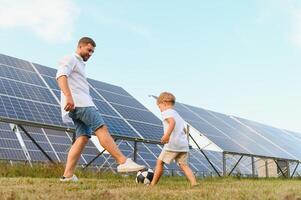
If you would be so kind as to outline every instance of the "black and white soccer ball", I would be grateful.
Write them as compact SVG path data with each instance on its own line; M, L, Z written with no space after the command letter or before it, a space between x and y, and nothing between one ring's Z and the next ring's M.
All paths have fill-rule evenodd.
M144 184L146 185L150 184L153 178L154 174L153 170L151 169L144 169L146 170L139 171L137 174L136 179L136 183Z

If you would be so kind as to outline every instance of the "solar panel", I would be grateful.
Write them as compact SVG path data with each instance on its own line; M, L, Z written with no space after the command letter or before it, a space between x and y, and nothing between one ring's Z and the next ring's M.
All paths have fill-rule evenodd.
M264 156L280 158L289 159L296 159L296 157L280 148L281 144L277 145L251 130L236 120L226 115L196 107L185 104L177 103L175 108L183 118L186 121L193 127L225 151L230 152L234 152ZM285 150L286 147L282 145Z
M92 79L88 79L88 82L95 88L99 90L107 91L122 95L128 96L132 96L129 93L122 88L121 87L106 83L99 81L94 80Z
M20 68L21 69L34 72L34 70L29 62L27 61L12 57L6 55L0 54L0 63L7 66Z
M0 118L20 122L25 122L58 127L65 129L71 126L62 123L59 103L60 91L55 78L56 69L14 58L0 54ZM293 159L300 156L299 152L293 152L300 148L300 146L290 147L290 144L295 144L293 139L301 140L301 136L291 132L249 124L253 129L261 133L256 134L237 120L225 115L184 104L176 104L176 109L183 118L192 126L220 147L225 151ZM112 135L127 138L136 138L155 141L159 142L163 132L162 122L137 100L121 87L88 78L90 85L90 94L103 117ZM26 127L31 134L52 158L57 161L65 162L71 143L72 134L61 131ZM138 150L137 161L150 167L155 165L157 157L162 149L157 145L138 143ZM213 173L212 168L202 154L197 150L191 150L191 166L194 171L203 171L207 173ZM19 152L18 155L11 155L0 152L0 157L9 159L16 158L25 159L24 153L18 144L16 138L6 138L5 143L0 137L0 149L14 146L18 146L14 152ZM42 161L48 160L26 136L22 134L26 145L33 160ZM89 142L80 159L80 164L85 164L94 158L99 152L93 143ZM104 166L111 170L118 165L108 154L103 154L93 164ZM206 151L209 157L218 170L222 172L222 153ZM123 141L117 141L122 151L128 156L133 157L134 142ZM250 159L245 158L234 171L246 173L250 173ZM228 157L227 167L231 168L238 160L238 156ZM286 141L277 142L277 136L283 139L284 135L292 136ZM174 164L165 168L170 170L179 169ZM2 131L1 135L4 139L8 134ZM276 137L270 135L277 132ZM273 138L267 140L265 137Z
M58 103L33 68L29 62L7 56L0 54L0 117L5 119L16 120L26 122L33 122L46 125L65 126L59 118L58 118L60 111Z
M58 160L56 156L54 151L48 141L45 135L40 128L26 126L23 128L25 128L30 135L30 136L34 138L35 140L51 158L53 161L58 162ZM20 131L21 135L24 141L26 147L28 151L32 161L48 161L47 157L43 154L40 150L27 136L21 129Z
M45 85L36 73L32 71L28 71L18 68L10 66L7 66L0 63L0 71L1 77L5 78L5 79L17 81L19 82L31 84L35 86L41 86L45 87Z
M16 135L11 130L8 124L4 123L0 123L0 159L3 160L10 160L23 161L27 160L25 156L24 152L20 144Z
M259 134L261 135L288 154L295 159L301 159L301 151L300 153L301 146L300 142L296 140L291 136L286 134L281 130L267 125L252 121L240 118L236 118L240 121L241 121L249 127L253 129Z

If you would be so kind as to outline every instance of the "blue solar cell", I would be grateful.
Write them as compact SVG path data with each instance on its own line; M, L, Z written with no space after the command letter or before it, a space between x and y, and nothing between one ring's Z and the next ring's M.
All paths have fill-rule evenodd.
M90 90L89 89L91 97L94 99L100 100L104 101L104 99L97 94L91 87Z
M94 102L101 114L112 116L114 116L118 117L117 113L109 106L106 102L93 99L95 100L93 100Z
M57 98L58 98L59 101L61 97L61 92L57 90L52 90Z
M30 85L13 81L8 80L0 78L0 94L3 94L11 96L18 97L25 99L29 99L42 102L53 104L58 104L51 93L50 93L48 89L40 87Z
M5 66L0 64L0 77L15 80L22 82L45 87L45 85L37 74L33 72L11 67Z
M23 161L27 160L24 154L23 150L17 149L1 149L0 147L0 160L10 160L19 161Z
M118 86L113 85L99 81L91 79L88 79L88 81L94 88L99 90L103 90L115 93L128 96L132 96L129 93L122 88Z
M37 150L36 151L34 150L30 150L28 151L30 156L30 157L32 161L39 161L43 162L48 161L46 162L50 161L48 159L41 151ZM47 152L48 156L50 156L53 160L53 161L57 162L57 159L54 153L52 152Z
M51 89L56 90L60 90L60 89L57 82L55 78L50 77L46 76L42 76L43 78Z
M47 136L53 148L62 162L66 162L67 156L69 151L71 147L71 141L69 137L67 136L66 132L53 130L48 129L44 129L45 133ZM83 162L82 160L81 162Z
M49 139L52 144L54 143L59 144L69 144L67 145L71 144L71 143L70 139L66 136L51 135L47 135Z
M36 68L40 74L55 78L56 76L57 71L56 69L47 67L39 64L33 63L33 64Z
M131 129L129 125L123 120L119 118L115 118L111 117L103 116L103 118L106 124L109 128L110 133L117 136L121 136L135 138L141 138L133 131L135 130Z
M52 159L54 161L58 161L54 151L53 150L45 135L44 134L41 129L33 127L25 126L24 127L25 129L30 135L40 146ZM25 145L28 151L30 156L33 161L48 161L48 159L32 141L28 137L22 130L20 130L22 138L23 138Z
M138 122L130 121L129 122L143 137L145 139L157 141L161 141L160 140L163 135L163 127L161 126L147 124Z
M85 158L87 154L88 155L94 156L93 155L95 156L99 154L100 153L95 146L93 147L86 146L82 153Z
M0 54L0 63L3 64L10 66L16 67L19 68L30 71L34 71L34 70L29 62L27 61L12 57L6 55Z
M11 97L1 96L0 97L0 117L8 118L14 120L20 120L25 121L36 122L47 125L66 126L62 121L60 115L60 107L51 105L28 101Z
M240 145L241 144L237 142L227 138L226 137L210 136L210 140L218 146L225 151L232 152L237 152L249 154L251 153L246 149Z
M71 144L71 140L68 145L68 143L64 144L52 143L52 145L55 150L58 154L61 153L68 153L69 149L70 151Z
M138 121L143 122L150 123L158 125L162 125L162 123L154 114L150 112L145 110L141 110L133 108L131 108L114 104L113 103L113 107L126 119L129 119Z
M98 90L97 90L108 102L132 107L140 109L142 109L146 110L146 108L140 103L135 99L131 97L127 96L120 95L109 92Z
M10 148L8 149L15 148L17 146L19 146L19 142L17 140L11 139L6 139L4 140L0 140L0 148Z

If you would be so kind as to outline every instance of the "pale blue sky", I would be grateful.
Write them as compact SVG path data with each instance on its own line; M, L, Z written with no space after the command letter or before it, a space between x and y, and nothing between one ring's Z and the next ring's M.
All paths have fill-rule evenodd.
M70 0L35 1L31 0L0 0L0 53L6 54L42 64L55 68L61 57L74 51L78 39L82 36L89 36L95 39L97 46L95 53L86 66L89 77L102 81L122 86L152 111L158 115L158 111L148 93L157 95L162 91L172 91L181 102L224 113L234 115L269 124L278 127L301 132L301 68L300 64L301 46L301 2L297 0L254 0L250 1L232 0L214 0L210 1L198 0L177 1L173 0L158 1L120 0L92 0L88 1Z

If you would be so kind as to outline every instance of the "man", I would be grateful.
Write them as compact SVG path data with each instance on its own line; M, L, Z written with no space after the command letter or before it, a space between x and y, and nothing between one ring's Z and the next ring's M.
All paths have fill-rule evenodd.
M76 140L69 151L66 165L64 173L60 180L64 182L67 181L78 181L78 179L74 173L75 167L80 156L92 133L95 133L100 143L115 159L118 164L117 171L120 172L132 172L141 170L145 168L145 166L139 165L134 162L129 158L126 158L118 148L113 139L109 133L107 128L101 115L93 102L89 92L89 84L88 84L85 72L85 62L88 61L94 52L96 44L91 38L84 37L79 40L75 54L63 58L59 64L59 66L56 77L59 86L61 90L61 103L62 117L64 122L73 122L75 126Z

